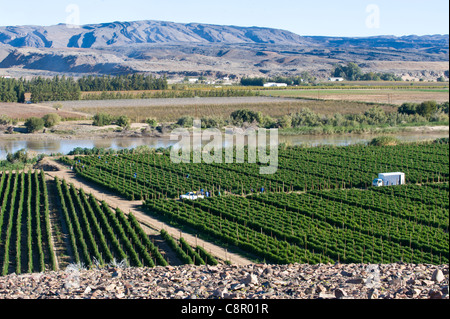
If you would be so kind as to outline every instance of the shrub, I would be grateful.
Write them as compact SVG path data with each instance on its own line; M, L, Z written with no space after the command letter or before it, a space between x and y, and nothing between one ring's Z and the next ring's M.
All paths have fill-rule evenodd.
M278 122L279 127L284 128L291 128L292 124L292 119L289 115L285 115L279 119Z
M26 126L28 132L31 133L35 132L44 128L44 124L45 124L44 120L42 118L32 117L25 122L25 126Z
M123 116L120 116L116 119L115 124L121 127L127 127L130 123L131 122L129 118L125 115L121 115Z
M13 119L12 119L5 115L1 115L0 118L0 125L13 125L17 124L17 121Z
M55 105L54 103L52 107L56 110L58 111L59 110L63 108L63 105L60 103L56 103Z
M366 118L368 124L371 125L381 124L386 122L387 118L386 114L382 108L378 106L374 106L365 112L364 115Z
M190 116L184 116L179 119L178 120L176 124L180 125L182 127L192 127L193 125L194 118Z
M319 126L322 124L320 116L308 108L302 108L302 110L292 116L292 127L309 126Z
M204 128L220 128L225 125L225 121L222 119L218 117L204 117L202 118L201 119L201 127Z
M61 117L57 114L55 113L52 113L44 115L42 119L44 120L44 126L48 128L52 127L56 125L61 121Z
M96 126L101 126L110 125L112 124L114 119L111 115L104 113L97 113L93 118L93 125Z
M263 121L263 116L261 112L257 112L246 109L241 109L233 112L230 115L234 122L239 123L245 122L250 123L252 123L256 121L258 123L262 123Z
M21 149L19 150L13 154L12 153L8 153L6 158L8 162L13 163L26 163L28 159L28 155L25 149Z
M154 118L147 118L145 121L149 126L153 128L157 127L158 123L156 119Z
M397 145L399 144L399 140L397 138L390 136L381 136L379 137L373 138L369 143L369 145L376 146L388 146Z

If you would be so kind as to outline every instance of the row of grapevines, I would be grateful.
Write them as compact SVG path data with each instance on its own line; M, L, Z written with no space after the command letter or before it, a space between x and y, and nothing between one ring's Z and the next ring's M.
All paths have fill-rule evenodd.
M3 173L0 179L0 197L2 201L0 212L0 253L2 264L1 273L4 275L13 272L20 274L24 272L43 271L47 269L56 270L56 262L51 237L51 232L49 219L48 196L46 183L43 172L36 171L32 172L8 173Z
M82 189L78 190L72 185L68 186L65 180L60 181L56 179L59 201L67 227L74 256L75 262L81 262L88 266L96 262L101 265L119 260L125 260L132 266L155 266L155 260L159 264L167 264L157 248L151 243L135 219L131 217L127 218L120 209L113 210L103 201L99 204L97 200L92 194L86 195Z

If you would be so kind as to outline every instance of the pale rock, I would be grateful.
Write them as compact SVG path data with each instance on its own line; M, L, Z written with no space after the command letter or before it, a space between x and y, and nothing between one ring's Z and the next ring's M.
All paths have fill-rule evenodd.
M249 285L250 284L257 285L259 282L257 275L253 274L248 274L242 282L245 284Z
M445 278L443 272L439 269L437 269L433 272L432 279L430 279L438 283L439 283L446 279Z
M379 294L378 289L374 288L372 289L370 289L368 293L368 299L377 299L379 298Z

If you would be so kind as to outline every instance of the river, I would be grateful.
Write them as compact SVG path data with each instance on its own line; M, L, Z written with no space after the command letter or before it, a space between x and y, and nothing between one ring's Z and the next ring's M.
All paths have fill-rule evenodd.
M146 138L103 138L85 139L81 138L67 139L35 140L10 140L0 139L0 159L5 159L8 153L13 153L21 149L26 149L27 151L39 154L50 154L58 153L67 154L76 147L89 148L109 148L118 150L128 148L134 148L143 145L147 145L153 148L166 148L178 142L172 141L168 138L162 138L148 137ZM288 145L300 145L302 144L311 146L324 145L333 145L342 146L360 143L367 143L377 135L371 134L344 134L340 135L299 135L279 136L279 143L285 143ZM404 132L390 135L404 142L409 142L431 140L438 138L449 137L449 131L445 132L422 133L414 132Z

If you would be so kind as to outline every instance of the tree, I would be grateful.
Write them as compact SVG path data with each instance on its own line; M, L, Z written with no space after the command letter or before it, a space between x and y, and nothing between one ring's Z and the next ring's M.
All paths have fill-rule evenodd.
M257 78L242 78L241 81L241 85L246 86L264 86L265 82L266 84L266 79L261 77Z
M47 129L48 128L52 127L60 123L61 119L61 118L58 114L54 113L50 113L45 115L44 115L42 119L44 120L44 125Z
M408 102L404 102L398 109L398 113L412 115L412 114L416 114L418 105L417 103Z
M427 101L420 103L418 107L417 108L417 113L422 116L424 117L428 117L432 115L437 109L437 105L436 101Z
M25 126L26 126L28 132L31 133L35 132L44 128L44 124L45 124L44 120L42 118L32 117L25 122Z
M335 67L332 73L332 76L337 77L342 77L346 79L347 80L352 81L359 80L362 75L361 69L359 67L356 63L350 62L346 65L348 66L339 65L335 65Z
M93 125L96 126L103 126L112 124L113 120L113 118L111 115L104 113L97 113L97 114L93 116Z

